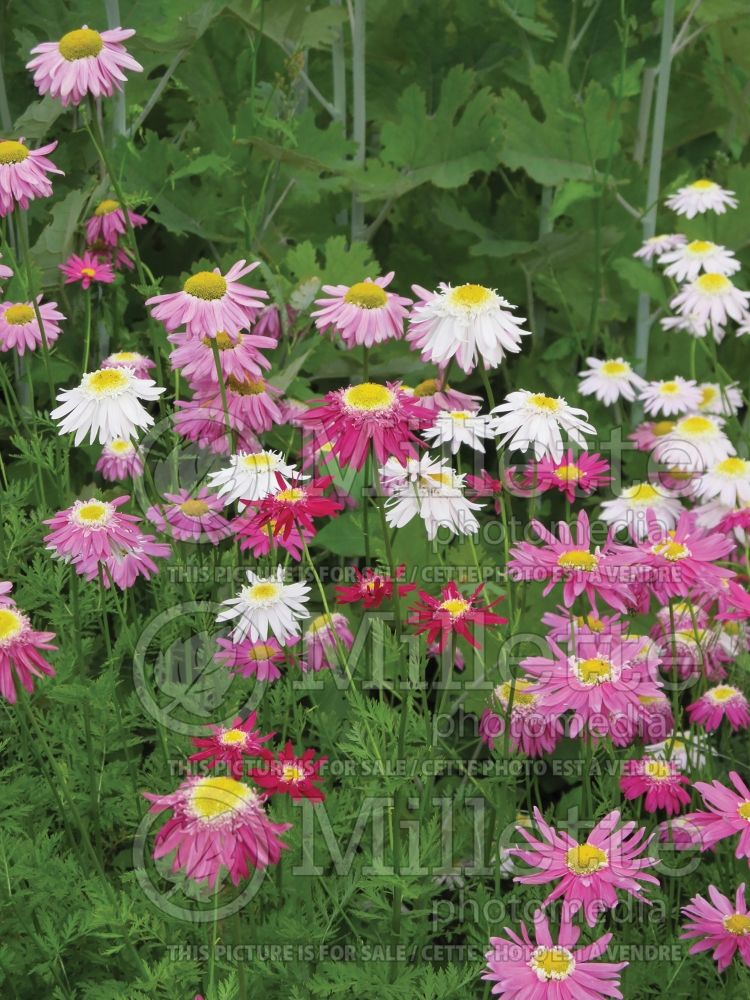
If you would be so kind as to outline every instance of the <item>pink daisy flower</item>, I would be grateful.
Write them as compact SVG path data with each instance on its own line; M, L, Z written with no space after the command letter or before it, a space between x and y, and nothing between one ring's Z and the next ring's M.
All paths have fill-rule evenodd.
M676 421L668 420L648 422L639 424L635 431L628 436L628 439L634 441L637 449L641 451L648 452L652 451L660 439L673 431Z
M150 506L145 516L163 532L171 535L176 540L197 542L208 539L213 545L232 534L232 527L221 512L224 506L223 500L210 493L205 487L195 493L182 488L177 494L165 493L164 498L168 503Z
M264 641L256 642L246 639L236 644L228 639L217 637L216 642L220 649L215 658L223 663L230 671L246 678L255 676L258 681L275 681L282 675L277 665L286 661L286 653L277 640L271 637Z
M255 783L269 794L289 794L292 799L297 800L304 798L312 802L323 802L325 795L318 785L324 779L319 770L327 761L328 757L321 757L315 762L315 750L307 748L300 757L295 753L292 742L288 741L283 749L275 755L267 750L260 753L264 763L260 768L251 768L251 776Z
M650 509L646 514L648 527L648 538L639 544L641 562L647 572L646 581L660 603L667 604L671 597L686 597L693 593L710 594L718 592L726 581L735 576L733 570L713 564L728 554L733 548L733 542L718 532L710 532L696 527L691 513L683 510L674 529L666 530Z
M422 406L435 412L444 411L464 410L477 411L482 406L483 400L481 396L466 394L449 386L442 378L431 378L418 383L412 391L414 395ZM405 391L409 391L406 386L402 386Z
M15 600L9 596L13 588L12 582L8 581L0 581L0 607L9 606L15 606Z
M97 240L85 248L94 255L99 262L109 264L116 271L121 269L130 270L134 269L134 261L131 252L127 247L119 246L111 246L105 243L101 240Z
M344 615L335 612L330 614L322 614L312 620L303 637L304 652L305 660L299 664L303 671L317 671L333 668L338 663L338 647L347 652L352 648L354 641L348 621Z
M221 369L225 380L231 377L241 383L249 379L259 379L271 365L267 358L259 352L261 348L268 349L275 347L275 343L270 337L257 335L253 333L239 333L233 336L221 331L214 338L200 337L184 332L178 332L168 335L168 340L176 346L170 354L170 362L173 370L178 370L193 388L209 383L218 384L212 342L218 347Z
M232 529L236 533L242 551L250 551L256 559L275 552L280 548L287 552L297 563L302 560L305 544L309 544L315 534L314 528L302 528L294 523L288 533L277 531L273 519L261 526L255 517L249 519L245 516L238 516L232 523Z
M587 614L573 615L571 611L562 606L558 606L557 612L545 612L542 616L541 621L549 630L548 636L556 642L572 640L578 631L586 631L591 634L612 633L621 634L623 630L619 614L609 615L600 615L592 610Z
M84 290L88 289L92 283L113 283L115 276L110 264L99 262L96 256L85 250L83 256L72 254L65 263L61 264L59 268L65 276L65 284L74 283L80 281Z
M154 296L145 301L155 319L162 321L169 333L184 324L188 333L196 336L213 338L221 331L233 336L251 324L256 313L262 306L267 293L241 284L240 279L259 266L258 261L246 266L246 260L240 260L232 266L224 277L218 267L210 271L199 271L187 279L179 292Z
M659 760L648 757L626 761L620 781L620 787L625 799L632 800L644 796L644 808L650 813L663 808L669 816L679 813L690 801L690 793L682 786L689 785L689 779L681 773L679 768L673 761Z
M225 390L230 427L237 439L237 450L254 453L261 449L256 436L269 430L280 423L280 411L275 399L282 393L262 379L239 382L232 377L228 381ZM174 430L181 436L215 452L221 454L230 452L223 401L216 385L203 383L190 401L175 401Z
M526 884L540 885L555 881L559 882L544 901L543 906L562 896L565 910L572 915L581 910L589 927L593 927L606 909L614 909L618 902L617 889L621 890L642 902L649 902L642 892L647 888L640 883L647 882L658 885L658 879L644 870L657 864L658 860L649 856L641 857L655 834L646 837L646 828L637 828L636 822L628 822L618 828L620 817L619 809L608 813L592 830L585 842L579 843L563 831L559 832L546 823L540 811L535 807L534 814L541 840L521 826L516 827L530 847L511 848L510 852L538 871L515 877L514 881Z
M513 683L513 703L510 716L510 741L515 748L530 757L539 757L552 752L564 734L563 727L559 717L547 714L539 709L539 696L531 691L532 683L526 678L516 678ZM505 723L511 695L511 682L505 682L494 689L492 700L502 711L502 715L489 708L485 709L480 720L479 731L480 736L490 749L494 749L495 740L501 737L505 730Z
M555 489L565 494L571 504L577 496L588 496L601 486L611 482L609 463L601 458L600 454L583 452L578 458L574 458L572 450L569 449L558 463L549 455L534 465L533 462L525 471L525 486L544 491Z
M110 368L114 369L129 368L133 370L136 378L150 378L149 372L156 367L155 361L146 356L134 351L120 351L111 354L101 362L101 368Z
M3 595L0 605L0 695L11 704L15 704L17 696L14 674L29 694L34 690L34 677L55 676L55 672L42 653L58 649L50 641L56 637L53 632L42 632L32 629L29 619L21 610L15 607L15 602ZM11 588L10 584L2 583L2 592L5 596Z
M709 689L699 698L687 707L688 718L691 723L701 725L708 732L718 729L722 719L726 718L733 731L750 728L750 711L747 698L737 687L724 684Z
M398 383L379 384L367 382L328 393L322 405L309 410L303 419L306 427L314 431L324 442L332 445L333 452L340 464L359 470L364 466L371 441L379 464L383 465L390 456L402 460L416 456L416 446L420 443L414 432L430 426L434 418L432 412L419 404L417 400L401 389Z
M750 858L750 791L737 772L731 771L728 776L734 787L734 790L713 779L712 783L696 782L694 786L701 795L708 809L688 814L684 817L701 829L701 849L705 851L725 839L740 834L734 855L739 859Z
M288 398L285 398L279 401L279 407L281 414L280 423L296 427L303 427L303 419L308 410L308 406L304 403L300 401Z
M481 978L494 984L491 993L507 1000L609 1000L621 1000L619 974L629 963L593 962L606 953L613 934L607 933L585 947L575 949L581 932L564 914L556 942L552 939L547 918L543 910L539 908L534 915L534 938L530 937L525 924L521 922L521 936L506 927L506 937L490 937L491 950L486 954L487 970Z
M6 302L0 305L0 350L4 352L15 350L22 357L26 350L33 351L43 343L41 330L32 304L27 302L21 303ZM59 322L67 318L58 310L56 302L44 303L40 294L36 300L47 342L50 346L56 342L61 332Z
M403 332L403 324L412 300L384 290L393 280L395 272L390 272L386 275L373 280L369 278L351 285L323 285L321 290L329 296L314 300L318 309L312 312L316 327L321 332L332 329L339 333L346 346L350 349L358 345L369 348L390 339L400 339Z
M122 90L122 84L126 81L125 70L141 72L143 68L127 51L122 43L136 33L134 29L115 28L100 33L85 26L67 33L57 41L41 43L30 50L33 57L25 66L33 72L35 85L42 96L47 95L60 100L64 106L80 104L89 93L94 97L112 96L113 92Z
M173 416L174 432L184 439L196 443L200 448L209 449L216 454L228 454L230 450L224 413L220 398L218 407L214 397L208 397L204 400L197 398L188 401L176 400ZM233 424L230 417L230 424L236 435L238 451L253 453L259 451L261 447L255 433L244 428L240 430Z
M667 698L663 693L658 696L644 695L638 696L641 707L641 716L638 721L637 735L647 745L662 743L674 731L674 718L671 706Z
M95 563L106 560L116 553L120 554L131 550L137 542L140 533L137 527L138 517L121 512L117 509L129 502L130 496L124 495L108 501L96 499L78 500L69 508L58 512L50 519L43 521L53 529L44 538L47 548L64 560L72 562L77 568L84 563Z
M86 240L88 244L96 244L100 242L110 247L116 247L120 239L126 237L127 231L125 211L127 211L128 218L133 229L143 226L147 223L147 218L127 209L123 209L118 201L111 199L106 199L98 204L93 215L86 221Z
M718 972L722 973L728 968L737 952L745 965L750 967L750 915L747 908L744 883L738 886L733 903L713 885L708 886L709 901L697 894L681 911L688 920L680 939L687 940L695 939L689 950L690 955L713 950L712 958L717 964Z
M276 304L269 304L261 309L254 321L253 331L256 335L271 338L276 343L282 335L282 329L281 314L279 308ZM291 306L287 305L286 310L287 321L291 324L295 319L297 314Z
M504 624L509 620L493 613L489 610L501 601L502 597L478 607L478 600L484 585L480 584L469 597L464 596L459 590L455 583L451 581L443 588L439 599L431 596L423 591L419 591L420 602L410 608L411 616L408 623L415 627L416 635L427 633L427 643L437 643L438 650L442 651L446 644L452 636L460 636L475 648L480 648L480 644L473 635L473 628L478 625L483 636L488 627Z
M659 842L669 844L672 850L699 852L701 845L701 839L700 828L686 816L679 816L661 823L657 827Z
M129 478L136 479L142 475L144 467L143 458L138 448L132 441L122 438L116 438L103 446L102 453L96 464L96 471L100 472L103 478L108 481L121 481Z
M151 812L158 813L168 809L172 811L172 816L156 835L153 858L158 859L174 852L171 872L183 870L188 878L215 887L221 871L225 870L235 885L250 874L250 868L263 869L280 861L281 852L287 845L280 840L280 835L290 828L290 824L274 824L268 818L263 807L263 798L247 785L229 776L189 777L173 793L163 796L145 793L145 797L152 802Z
M157 542L154 536L142 533L138 530L128 551L117 551L105 559L98 562L93 560L76 564L77 571L87 580L100 579L105 589L109 589L112 583L121 589L129 589L140 576L148 580L159 571L153 558L167 558L171 556L171 547L167 544Z
M0 280L12 277L14 273L12 269L6 266L7 265L0 264ZM0 259L2 258L2 254L0 254Z
M49 197L52 193L52 185L47 175L51 173L63 175L63 171L59 170L46 155L56 149L57 141L35 150L30 149L21 137L18 141L0 139L0 218L8 215L17 204L23 210L27 209L31 200L41 197Z
M403 584L396 582L402 578L405 570L405 566L399 566L396 571L396 581L386 573L382 573L367 567L363 572L352 566L352 571L356 580L350 584L336 586L336 602L342 604L357 603L361 601L365 610L375 609L379 608L384 600L391 600L395 585L399 598L415 589L416 585L411 583Z
M267 742L276 734L272 732L264 735L255 726L257 719L257 713L252 711L244 721L239 716L227 727L216 725L208 726L212 734L206 737L193 737L190 742L200 750L187 758L191 761L206 761L209 768L214 769L219 765L226 765L227 772L238 781L243 775L246 759L258 756L262 748L262 744Z

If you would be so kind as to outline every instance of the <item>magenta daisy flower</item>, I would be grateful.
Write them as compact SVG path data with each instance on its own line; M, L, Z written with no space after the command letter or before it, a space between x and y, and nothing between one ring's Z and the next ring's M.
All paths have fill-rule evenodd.
M15 350L21 357L26 350L33 351L44 342L33 304L28 302L20 303L5 302L0 307L0 350L4 352ZM56 302L44 303L40 294L36 300L48 346L56 342L61 332L59 322L67 318L58 310Z
M132 369L137 378L146 379L150 377L149 372L156 367L155 361L146 356L134 351L121 351L111 354L101 362L101 369L111 368L113 369L128 368Z
M544 491L555 489L565 494L571 504L577 496L588 496L601 486L611 482L610 467L608 462L602 459L598 453L583 453L575 459L572 450L568 450L558 463L550 455L535 464L531 463L525 470L524 486Z
M692 594L715 594L736 574L726 567L713 565L733 550L733 542L719 532L711 532L697 527L692 513L683 510L674 529L666 530L650 509L647 513L648 538L639 544L640 560L647 571L646 579L657 600L666 605L671 597L686 597Z
M689 784L689 779L681 773L679 767L673 761L659 760L648 757L626 761L620 781L620 787L626 800L632 800L644 796L644 808L650 813L663 808L669 816L679 813L690 801L690 795L683 786Z
M132 441L122 438L116 438L103 446L102 452L95 467L105 480L114 482L129 479L136 479L142 475L144 467L143 458L138 448Z
M558 606L557 612L546 612L542 615L541 622L549 629L548 636L556 642L572 640L578 631L583 631L592 634L613 633L620 634L624 631L619 613L612 615L600 615L592 610L588 613L575 615L569 610L562 606Z
M299 664L303 670L316 672L334 667L338 661L338 648L348 652L352 648L354 641L348 621L344 615L335 612L331 614L323 614L312 620L303 637L304 652L305 660Z
M150 506L145 516L163 532L171 535L175 540L199 542L207 538L213 545L232 534L232 528L222 512L224 505L222 500L210 493L205 487L196 492L182 489L176 494L164 493L166 503Z
M745 965L750 967L750 915L747 908L744 883L738 886L733 903L713 885L708 886L709 901L699 895L692 898L689 904L681 910L687 919L681 939L694 941L689 950L690 955L713 950L712 958L717 964L718 972L722 973L728 968L737 952Z
M621 890L639 900L648 903L642 883L647 882L658 885L658 879L644 870L657 864L658 860L649 856L641 857L655 834L646 837L646 828L637 828L636 822L628 822L618 828L620 817L619 809L608 813L592 830L585 842L579 843L566 833L557 831L546 823L540 811L535 807L534 814L541 840L521 826L516 827L530 847L511 848L510 852L538 871L514 877L516 881L526 884L540 885L555 881L559 882L544 901L543 906L562 896L565 910L573 914L581 910L588 925L594 927L604 910L615 908L618 902L617 890Z
M123 209L118 201L111 199L105 199L97 205L93 215L86 221L86 240L88 244L103 244L110 247L116 247L120 239L127 235L127 229L125 211L127 213L130 224L133 229L143 226L147 223L147 218L127 209Z
M168 544L157 542L153 535L145 534L137 530L128 551L117 550L110 556L100 561L92 559L75 564L76 569L87 580L99 579L106 590L113 584L121 589L129 589L140 576L148 580L159 571L153 558L169 558L172 550Z
M671 706L667 698L663 693L658 696L644 695L639 695L639 701L641 705L641 716L638 722L637 735L645 744L650 745L663 742L674 729L674 718Z
M734 855L739 859L750 858L750 791L737 772L733 771L728 774L734 790L713 779L712 783L696 782L694 786L701 795L708 809L687 814L684 818L697 826L701 832L701 850L709 849L722 840L740 834Z
M111 265L99 262L96 256L86 250L82 256L72 254L65 263L58 265L60 270L65 276L65 284L75 283L80 281L84 290L88 289L92 283L111 283L116 279Z
M167 339L176 346L170 354L170 362L173 370L178 370L193 388L209 383L218 384L212 342L218 347L222 373L225 380L231 377L241 383L249 379L258 379L272 365L259 349L272 349L276 344L270 337L257 335L253 333L239 333L232 336L221 330L214 338L200 337L184 332L171 333Z
M263 798L246 784L229 776L189 777L173 793L163 796L145 793L145 797L153 803L150 811L156 813L171 809L172 816L156 835L153 858L158 859L174 852L172 872L184 871L187 877L197 882L206 882L213 888L224 869L235 885L250 874L250 868L262 869L280 860L281 852L287 845L280 840L280 835L290 828L290 824L274 824L268 818L263 807Z
M709 689L699 698L687 707L688 716L691 723L701 725L709 732L718 729L722 719L726 718L733 731L750 728L750 711L747 698L737 687L724 684Z
M276 664L284 663L287 655L276 639L271 637L264 641L256 642L246 639L236 644L228 639L217 637L216 642L220 648L216 655L216 659L223 663L230 671L246 678L255 676L258 681L275 681L282 675Z
M276 734L272 732L264 735L256 727L257 713L252 711L244 721L239 716L227 727L216 725L208 726L212 734L206 737L194 737L190 740L199 751L189 756L189 761L207 761L207 766L213 769L220 765L226 765L226 770L238 781L243 775L246 759L258 756L264 743L268 742Z
M323 442L331 444L333 452L340 464L359 470L364 466L371 442L378 462L382 466L390 456L403 461L416 455L416 446L420 443L414 432L426 428L433 423L434 415L400 387L398 383L381 384L367 382L328 393L322 405L309 410L303 419L306 427L314 432Z
M540 757L553 751L564 733L560 717L539 710L539 696L531 690L534 685L526 678L516 678L513 682L513 700L510 717L510 740L515 748L530 757ZM480 721L479 734L490 749L494 749L495 740L504 733L506 719L511 697L511 682L505 682L494 688L492 701L503 713L499 714L491 708L485 709Z
M612 1000L623 1000L619 987L619 974L629 963L593 962L606 953L613 934L607 933L585 947L575 949L581 932L564 914L556 942L552 939L547 918L543 910L539 908L534 915L534 938L530 937L525 924L521 922L521 936L506 927L506 937L490 937L491 950L486 954L487 970L481 978L494 984L491 991L495 996L509 1000Z
M368 567L362 572L355 567L351 567L355 578L353 583L335 586L337 603L344 604L362 602L365 610L378 609L384 600L391 600L395 586L399 597L403 596L415 589L417 585L409 583L405 584L397 582L403 578L405 567L401 566L396 569L396 581L386 573L381 573Z
M57 141L35 150L29 149L22 138L18 140L0 140L0 218L8 215L16 205L25 210L31 200L41 197L49 197L52 193L52 185L47 175L51 173L63 175L63 171L59 170L46 155L56 149Z
M390 339L398 339L402 336L404 319L409 315L407 309L412 300L385 290L393 279L395 271L373 280L369 278L351 285L323 285L321 290L329 296L314 300L319 308L311 314L318 330L322 332L332 328L339 333L346 346L350 348L360 345L369 348Z
M308 748L299 756L295 753L292 742L288 741L282 750L275 755L268 750L262 751L263 766L251 769L250 774L255 783L269 794L289 794L292 799L298 800L304 798L312 802L322 802L326 796L317 785L324 779L319 770L329 759L325 757L314 760L315 750Z
M491 612L490 609L504 599L498 598L488 604L479 605L479 598L484 585L480 584L470 596L464 596L459 590L455 583L451 581L442 590L440 598L435 598L423 591L419 591L419 601L410 609L411 615L408 623L414 626L416 634L427 633L428 644L436 643L440 652L453 635L460 636L475 648L480 648L480 644L473 634L473 627L478 626L483 637L487 628L508 623L507 619Z
M170 332L184 325L188 333L196 336L212 338L222 331L233 337L251 324L256 313L263 305L263 299L268 297L267 293L241 284L240 279L260 265L258 261L247 266L244 259L235 263L224 277L218 267L210 271L199 271L187 279L179 292L154 296L145 301L155 319L159 319Z
M479 410L483 403L482 396L466 394L449 386L442 378L429 378L419 383L414 387L413 392L422 406L433 411Z
M55 638L55 633L36 631L32 628L28 617L17 607L12 599L4 597L0 605L0 695L11 704L16 703L17 693L14 675L29 694L34 689L34 679L45 675L54 676L55 672L42 653L58 649L50 641ZM3 593L7 594L10 585L3 584Z
M101 240L97 240L86 247L87 250L94 255L99 262L109 264L116 271L122 269L129 270L133 270L134 266L134 259L129 248L121 246L111 246L105 243Z
M47 95L60 100L63 106L80 104L89 93L94 97L111 96L115 90L120 91L126 79L125 70L141 72L143 68L127 51L122 43L135 34L135 29L114 28L100 33L85 26L67 33L57 41L41 43L30 50L33 57L25 66L33 72L35 85L42 96Z

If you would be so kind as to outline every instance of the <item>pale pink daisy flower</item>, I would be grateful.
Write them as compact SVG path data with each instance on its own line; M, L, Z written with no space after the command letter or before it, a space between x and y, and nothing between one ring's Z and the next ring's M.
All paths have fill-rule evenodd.
M737 951L744 965L750 967L750 920L745 897L745 883L738 885L733 902L713 885L708 886L709 901L697 894L681 911L687 919L681 939L694 941L689 950L690 955L713 950L712 958L717 964L718 973L722 973L729 967Z
M209 449L216 454L229 454L230 446L223 407L220 397L209 396L205 398L196 398L187 401L175 400L175 410L172 416L175 433L187 440L195 443L201 448ZM238 426L232 419L230 413L230 426L236 437L237 448L244 452L255 452L260 450L260 444L254 431L244 424Z
M660 823L657 828L659 841L670 845L670 850L696 852L700 850L700 828L686 816L678 816Z
M649 262L655 258L686 243L688 238L681 234L661 234L649 238L644 241L639 249L632 256L643 260Z
M339 613L321 614L312 621L303 636L304 653L305 659L300 665L304 671L316 671L333 668L337 664L340 650L348 652L352 647L354 640L347 618Z
M149 372L156 367L155 362L149 357L134 351L119 351L111 354L101 362L101 368L105 369L110 368L116 369L125 368L130 368L138 378L145 379L149 378Z
M656 461L665 465L671 470L682 470L690 472L702 472L714 465L736 454L736 449L723 430L724 422L723 418L711 415L692 414L681 418L676 422L672 431L662 437L654 448L653 456Z
M295 399L286 397L278 401L281 415L280 424L287 424L294 427L303 427L304 417L308 410L307 404Z
M715 383L701 383L699 387L701 389L702 397L698 408L700 412L727 417L736 415L744 404L743 395L735 381L725 386Z
M195 492L182 489L177 493L164 493L166 503L150 506L145 516L163 532L171 535L175 540L199 542L208 539L213 545L232 534L232 528L222 512L224 505L222 500L204 487Z
M90 251L85 251L82 256L73 253L63 264L58 265L59 269L65 276L65 284L75 283L80 281L83 289L87 290L93 283L105 284L114 282L115 277L112 267L106 263L101 263Z
M63 106L80 104L89 93L94 97L111 96L116 91L121 91L126 78L124 70L141 72L143 68L127 51L122 43L134 35L136 30L118 27L101 33L85 26L67 33L57 41L41 43L30 50L33 57L25 66L33 72L35 85L42 96L47 95L60 100Z
M247 678L256 677L258 681L275 681L282 675L277 664L283 664L287 657L285 650L275 638L270 637L264 641L254 642L247 639L235 644L229 639L218 637L215 642L220 647L215 659L224 664L231 672Z
M735 192L723 188L716 182L703 178L680 188L665 200L665 205L680 215L690 219L709 210L718 214L723 214L727 208L737 208L737 200L734 196Z
M701 391L695 380L686 380L678 375L671 379L648 382L640 391L639 398L646 413L651 415L662 414L666 416L676 415L699 409L701 398Z
M413 390L413 394L424 408L435 410L467 410L474 411L479 409L483 401L481 396L467 394L453 388L441 379L429 378L417 384Z
M13 588L12 582L8 581L0 581L0 607L9 606L15 606L15 600L9 596Z
M56 637L53 632L42 632L32 629L29 619L15 604L11 599L4 597L0 605L0 695L11 704L16 703L17 693L14 675L28 693L33 691L34 679L45 675L54 676L55 672L42 653L58 649L50 641Z
M0 264L0 280L12 277L14 273L12 268L5 266L7 265ZM2 254L0 254L0 259L2 258Z
M173 814L155 837L154 858L158 859L174 852L172 872L184 871L187 877L197 882L207 882L212 889L224 869L235 885L251 874L251 868L262 869L279 862L284 845L280 837L292 824L274 824L268 819L263 806L264 798L244 783L229 777L189 777L173 793L163 796L145 793L145 797L153 803L150 811L156 813L169 809Z
M63 171L59 170L46 155L56 148L58 142L53 142L35 150L29 149L22 138L17 141L0 139L0 218L8 215L16 205L25 210L33 199L52 195L52 185L47 175L51 173L63 175Z
M629 363L620 358L605 360L587 357L588 369L579 372L579 392L586 396L593 395L605 405L612 405L622 398L631 403L635 398L635 392L644 388L647 382L634 371Z
M257 757L264 744L273 738L274 732L263 734L256 727L257 713L253 710L244 721L240 716L234 719L229 726L209 725L210 735L206 737L192 737L191 742L199 750L188 757L189 761L206 761L209 768L214 769L223 764L228 773L238 781L243 775L247 759Z
M559 831L547 824L539 810L535 807L534 816L540 835L539 839L522 826L516 828L530 846L510 849L511 853L538 871L515 877L514 881L526 884L540 885L555 881L559 882L543 902L544 906L561 897L565 900L563 912L574 914L581 910L588 925L593 928L605 910L615 908L618 902L617 889L621 890L642 902L650 902L644 895L644 881L658 886L659 880L645 870L659 863L657 859L649 856L641 857L655 835L646 836L646 828L638 828L634 821L619 826L621 811L615 810L609 813L596 825L582 844L563 831Z
M701 271L729 276L740 270L740 264L732 251L728 251L725 247L706 240L694 240L660 256L658 263L664 267L664 274L680 283L696 281Z
M669 420L661 420L663 421L645 422L638 425L633 433L628 435L628 439L634 441L636 448L640 451L648 452L652 451L659 439L672 431L676 422Z
M741 690L731 685L723 684L708 689L705 693L687 707L687 712L690 723L700 725L708 732L717 730L725 717L733 731L750 728L750 709L747 699Z
M127 551L116 551L110 556L99 563L93 559L76 565L76 569L87 580L99 579L106 590L113 584L123 590L132 587L138 578L151 579L159 570L153 558L170 558L172 551L168 544L157 542L154 536L142 533L138 530L131 546Z
M604 1000L622 1000L619 974L629 963L593 962L606 953L613 934L607 933L583 948L575 948L581 929L574 927L567 913L563 915L556 942L552 937L544 909L538 909L534 915L534 939L530 937L525 924L521 922L521 936L506 926L505 937L490 937L491 950L486 953L487 969L481 978L493 983L491 993L502 1000Z
M710 322L717 326L724 326L730 318L739 323L747 320L747 311L750 300L750 294L736 287L730 279L722 273L703 273L691 283L680 290L670 303L670 307L677 312L690 314L699 322L706 323Z
M241 382L231 377L227 381L225 392L230 429L236 436L238 449L253 452L259 449L257 435L268 431L280 422L280 411L275 399L282 393L263 379L247 378ZM227 453L229 449L227 423L220 391L216 385L211 383L203 383L195 389L195 397L189 401L176 401L175 405L178 411L174 415L175 430L180 435L218 453Z
M696 781L695 786L709 809L687 814L685 819L694 823L701 830L701 850L707 850L723 840L739 834L735 855L736 859L750 858L750 790L737 772L731 770L729 777L734 789L730 788L715 779L710 783Z
M689 780L674 762L645 757L626 761L620 781L620 788L625 798L631 801L644 796L644 809L649 813L664 809L669 817L680 812L690 802L690 793L682 786L689 785Z
M552 752L564 734L562 723L559 717L540 710L538 694L532 692L533 682L526 678L517 678L510 682L504 682L493 689L492 704L501 710L485 709L481 718L479 730L480 736L492 750L496 739L503 734L511 696L511 682L513 689L513 701L510 716L510 741L515 748L530 757L539 757Z
M276 343L268 336L258 336L254 333L239 333L232 336L221 330L214 338L196 336L185 332L178 332L168 335L168 339L175 347L170 354L170 362L173 370L179 370L192 388L205 387L206 383L218 384L212 342L218 349L221 369L224 379L234 378L238 383L261 378L265 370L271 368L271 362L261 353L261 349L272 349Z
M181 291L152 297L146 301L154 318L161 321L169 332L184 325L188 333L198 336L212 338L222 331L234 336L251 324L257 311L264 305L262 300L268 297L266 292L240 284L240 279L259 266L258 261L247 265L244 259L235 263L224 277L218 267L210 271L199 271L186 280Z
M128 218L133 229L143 226L147 223L147 218L127 209L123 209L118 201L111 199L105 199L98 204L93 215L86 221L86 240L88 244L96 244L101 242L110 247L116 247L120 239L126 237L127 231L125 212L127 211Z
M6 302L0 305L0 350L4 352L15 350L21 357L26 350L33 351L43 343L42 334L33 305L27 302L21 303ZM57 302L43 302L40 294L36 300L48 346L54 344L61 333L60 322L67 318L57 309Z
M104 445L104 447L95 467L105 480L114 482L124 480L129 478L134 479L142 475L144 467L143 458L137 446L130 439L116 438Z
M666 530L673 528L684 508L681 502L670 493L650 483L637 483L623 489L618 497L612 500L604 501L601 506L601 519L612 527L615 532L626 527L632 538L637 539L646 537L649 529L648 512L651 512L661 526Z
M44 538L47 548L58 556L77 565L105 560L116 552L125 552L133 547L139 534L138 517L120 512L118 508L129 502L130 496L124 495L108 501L96 499L78 500L69 508L60 511L43 523L49 525L52 529Z
M710 332L717 345L722 342L726 334L726 328L714 323L705 321L698 313L686 312L673 316L667 316L660 319L660 325L665 332L674 331L684 332L697 339L704 339ZM736 335L740 335L739 328Z
M403 332L403 323L408 314L407 307L411 305L411 299L386 291L396 273L392 271L386 275L373 280L369 278L351 285L322 285L322 291L328 295L314 301L319 308L311 313L317 329L322 332L332 328L339 333L345 345L350 349L358 345L370 348L389 339L400 339Z

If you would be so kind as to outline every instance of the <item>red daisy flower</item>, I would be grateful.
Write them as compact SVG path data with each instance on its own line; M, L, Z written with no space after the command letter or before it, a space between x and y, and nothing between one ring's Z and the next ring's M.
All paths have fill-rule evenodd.
M502 596L484 607L476 607L475 604L483 588L483 584L479 585L470 597L465 597L458 589L455 583L450 582L443 588L440 599L435 598L423 591L419 591L421 601L410 609L413 615L408 622L415 626L417 634L426 632L429 644L437 642L438 651L442 651L449 637L453 632L459 635L477 649L481 645L474 637L468 625L477 623L483 628L492 625L506 624L508 620L488 610L501 601Z
M264 755L262 745L273 737L274 733L263 735L255 727L257 712L252 712L244 722L239 716L227 727L213 725L209 727L212 731L211 736L191 738L193 745L202 749L188 758L192 761L207 760L209 768L214 768L220 763L225 763L230 774L237 779L243 775L245 758Z
M336 586L336 602L343 604L355 603L362 601L365 609L379 608L383 601L392 597L394 586L397 586L397 593L400 597L416 589L416 584L401 584L396 582L403 577L406 568L402 565L397 568L395 579L386 573L381 573L376 570L368 568L361 572L355 567L352 568L357 580L354 584Z
M330 485L333 478L329 476L317 479L304 484L300 481L293 481L288 484L281 484L279 491L255 502L256 513L248 519L250 528L261 528L270 523L274 534L287 538L296 526L303 531L314 531L313 518L333 516L343 509L343 503L323 493ZM244 533L239 529L238 534Z
M275 755L267 750L260 751L264 762L263 767L251 769L251 776L257 785L270 794L288 794L294 799L305 798L313 802L322 802L325 797L323 791L316 785L324 779L319 772L322 765L327 762L328 757L321 757L314 762L315 749L306 749L300 757L296 755L292 744L289 740L283 749Z

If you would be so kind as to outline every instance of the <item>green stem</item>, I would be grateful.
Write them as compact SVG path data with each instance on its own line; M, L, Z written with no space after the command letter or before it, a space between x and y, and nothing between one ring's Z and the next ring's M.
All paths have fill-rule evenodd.
M82 368L82 373L87 373L89 360L92 319L92 315L91 290L85 294L85 310L84 343L84 350Z
M225 422L225 426L230 454L234 454L237 450L236 437L230 421L226 392L226 387L221 365L220 355L218 345L215 337L211 337L210 340L222 404Z
M40 332L42 341L42 353L46 379L50 395L50 407L54 407L55 395L55 390L49 363L50 351L43 320L39 308L34 288L32 264L28 240L27 228L22 219L17 227L21 255L26 273L26 288Z

